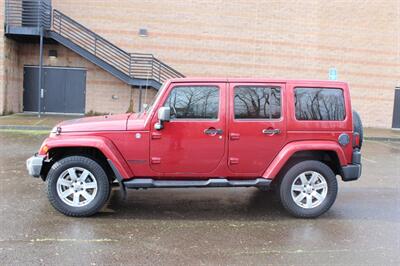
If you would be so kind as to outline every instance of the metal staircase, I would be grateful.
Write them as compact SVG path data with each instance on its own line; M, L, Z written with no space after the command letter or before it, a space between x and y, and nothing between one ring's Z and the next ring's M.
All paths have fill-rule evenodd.
M5 8L6 12L5 34L10 37L15 36L22 37L20 36L32 37L40 35L42 29L44 32L44 36L61 44L128 84L134 86L148 86L158 89L164 81L170 78L184 77L184 75L157 59L152 54L132 53L128 53L61 12L57 10L52 10L50 0L7 0Z

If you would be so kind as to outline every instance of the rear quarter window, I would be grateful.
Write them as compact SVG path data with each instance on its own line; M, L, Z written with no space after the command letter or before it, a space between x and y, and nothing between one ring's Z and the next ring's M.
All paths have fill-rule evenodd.
M303 88L299 87L294 89L295 101L295 115L297 120L341 121L345 119L345 104L344 99L343 90L338 88Z

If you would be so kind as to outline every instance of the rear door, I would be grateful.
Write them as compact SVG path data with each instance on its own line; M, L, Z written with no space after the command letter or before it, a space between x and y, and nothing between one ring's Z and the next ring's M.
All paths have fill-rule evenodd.
M286 125L284 107L284 100L285 84L281 83L229 83L230 102L229 129L229 149L228 164L231 171L242 174L245 176L259 176L268 166L284 145L286 137Z

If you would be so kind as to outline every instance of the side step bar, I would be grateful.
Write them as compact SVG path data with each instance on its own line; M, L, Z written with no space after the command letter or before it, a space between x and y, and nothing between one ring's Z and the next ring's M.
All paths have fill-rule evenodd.
M136 178L131 180L125 181L123 183L126 188L131 188L135 189L142 188L178 188L201 187L269 187L271 180L263 178L260 178L248 180L235 180L219 179L197 180L156 180L144 178Z

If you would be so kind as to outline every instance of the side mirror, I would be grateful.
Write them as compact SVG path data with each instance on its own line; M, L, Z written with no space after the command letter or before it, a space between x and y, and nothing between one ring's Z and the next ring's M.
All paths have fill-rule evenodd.
M158 120L159 120L154 126L156 130L160 130L163 129L164 125L162 124L165 122L169 122L170 120L170 107L160 107L158 111Z
M170 107L161 107L160 109L159 107L158 114L158 119L161 121L169 122L170 120Z

